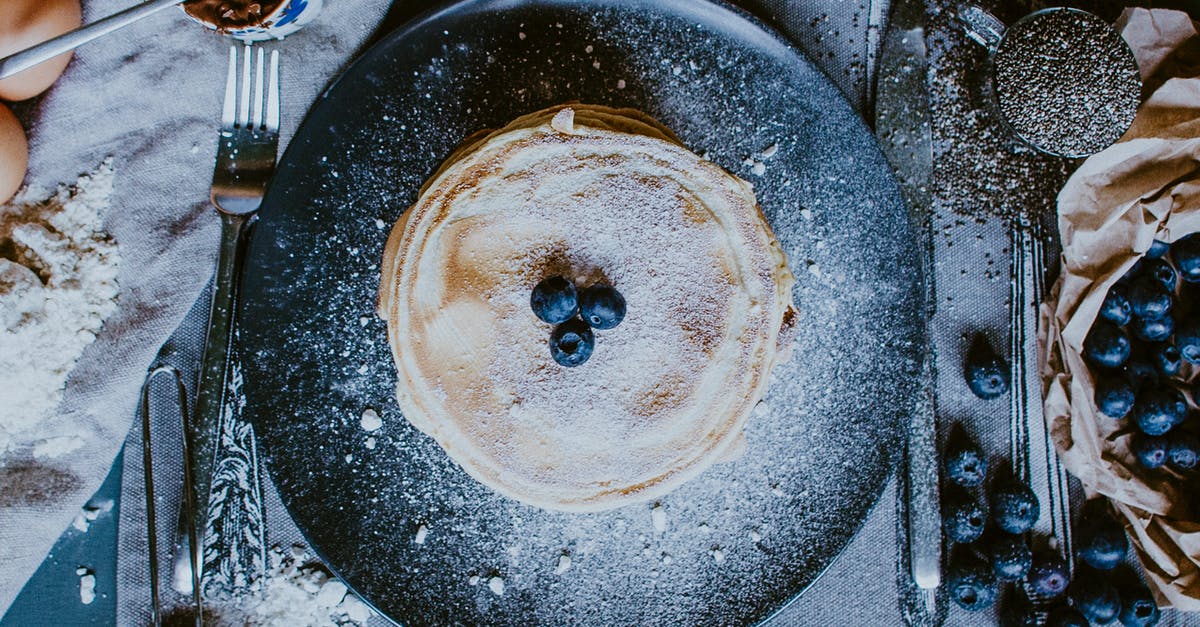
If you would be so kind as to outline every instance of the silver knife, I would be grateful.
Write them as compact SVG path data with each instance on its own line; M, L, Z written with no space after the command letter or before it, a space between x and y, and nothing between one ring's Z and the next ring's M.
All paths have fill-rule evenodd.
M877 138L883 152L895 171L921 240L927 320L932 320L936 304L932 258L932 205L931 184L933 163L931 105L928 88L929 70L925 38L926 34L927 7L925 0L892 0L888 23L881 40L875 76L874 123ZM908 572L903 573L919 591L924 607L904 607L906 620L911 624L939 623L935 591L940 583L941 529L938 501L938 475L936 425L936 365L934 349L930 345L921 373L921 393L912 415L906 443L903 475L897 478L901 513L901 564L908 562ZM924 617L911 615L923 611Z

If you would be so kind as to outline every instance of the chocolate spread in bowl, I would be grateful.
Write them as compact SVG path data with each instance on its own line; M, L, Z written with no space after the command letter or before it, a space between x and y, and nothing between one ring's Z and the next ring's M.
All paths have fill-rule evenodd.
M191 0L184 3L183 7L188 14L197 19L213 25L221 31L239 29L259 25L287 0Z

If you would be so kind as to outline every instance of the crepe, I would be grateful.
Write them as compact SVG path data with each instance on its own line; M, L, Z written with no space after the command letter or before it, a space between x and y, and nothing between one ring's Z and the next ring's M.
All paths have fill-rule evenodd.
M470 137L423 187L418 199L393 227L384 254L378 312L385 321L398 375L397 398L405 419L430 436L471 476L504 495L544 509L594 512L660 496L740 450L744 422L766 391L771 368L787 356L796 317L791 295L794 278L748 184L684 148L669 130L638 111L579 104L549 108L517 119L503 129ZM530 310L530 291L540 280L560 275L583 287L600 282L614 285L625 297L629 311L619 327L597 332L593 356L580 367L566 368L554 363L548 345L551 328Z

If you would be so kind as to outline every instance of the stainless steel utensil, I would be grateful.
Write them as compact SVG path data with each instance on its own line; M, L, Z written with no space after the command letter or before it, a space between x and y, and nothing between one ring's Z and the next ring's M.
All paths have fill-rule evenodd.
M190 452L186 435L192 425L189 418L187 392L180 371L172 366L158 363L150 369L143 382L141 392L141 416L143 467L145 490L148 562L151 598L151 624L156 627L161 625L163 616L159 580L159 565L157 543L157 522L153 464L151 399L150 390L153 381L159 374L170 374L175 384L178 407L182 422L182 437L181 449L184 466L183 500L181 509L184 517L190 517L197 510L190 478ZM196 618L202 616L202 603L198 581L193 580L192 595ZM189 557L198 554L198 548L191 542ZM198 564L191 563L193 578L199 571Z
M191 579L200 581L205 597L234 596L251 591L265 568L265 537L258 458L252 426L241 419L238 397L241 364L231 357L236 343L234 316L237 308L239 280L249 232L275 167L279 135L280 103L278 51L272 51L268 70L263 49L257 49L257 62L252 61L254 49L247 45L239 74L237 46L231 47L219 143L211 189L211 201L218 211L223 226L207 333L201 364L192 431L192 483L201 507L181 529L199 537L200 554L194 557L202 571ZM186 542L182 540L176 551L176 568L186 567Z
M922 263L925 276L927 319L932 321L937 303L932 262L931 197L930 189L932 173L931 106L927 84L928 63L925 43L926 3L922 0L894 0L880 48L875 98L875 129L883 152L897 173L902 191L925 243ZM938 489L936 418L936 354L931 346L922 367L923 395L913 411L906 442L904 471L898 478L899 527L901 605L908 624L940 624L936 593L940 581L941 537Z
M46 41L0 59L0 79L4 79L72 50L80 46L167 8L181 4L184 0L149 0L135 6Z

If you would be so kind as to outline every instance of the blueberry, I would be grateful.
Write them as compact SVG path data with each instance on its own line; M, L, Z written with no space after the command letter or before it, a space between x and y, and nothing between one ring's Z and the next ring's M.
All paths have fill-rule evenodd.
M1180 321L1176 329L1176 344L1181 355L1184 359L1194 364L1200 364L1200 316L1187 316Z
M1162 386L1156 386L1139 391L1134 405L1133 416L1139 428L1148 435L1163 435L1183 421L1186 416L1187 406L1184 396L1178 391L1170 387Z
M1006 478L993 482L989 503L993 521L999 529L1012 534L1020 534L1029 530L1037 522L1040 512L1040 507L1036 496L1027 484L1012 478Z
M961 607L970 611L978 611L991 606L994 602L997 595L997 587L991 568L982 560L967 551L956 551L951 558L947 571L947 588L952 599Z
M1098 321L1093 326L1084 342L1084 356L1090 362L1101 367L1116 368L1122 366L1129 357L1131 350L1131 345L1128 335L1120 328L1106 321Z
M609 285L597 284L584 289L580 296L579 301L580 311L584 320L593 328L603 330L614 328L619 325L626 315L626 303L619 291Z
M1168 456L1168 442L1166 436L1149 436L1139 432L1132 435L1130 443L1130 448L1143 468L1152 469L1160 468L1166 463Z
M1129 413L1135 402L1135 394L1132 385L1123 378L1110 375L1101 375L1096 379L1094 394L1094 399L1097 407L1102 414L1115 420L1122 419Z
M1125 285L1116 284L1111 287L1101 307L1100 317L1118 326L1124 326L1131 320L1132 312Z
M982 535L987 518L984 506L969 493L958 486L950 485L943 493L942 515L943 527L947 539L955 543L965 544L973 542Z
M999 532L993 534L989 533L986 544L987 554L991 561L993 571L997 579L1005 581L1017 581L1023 579L1030 569L1032 562L1032 552L1027 541L1023 535L1018 535Z
M1150 350L1143 345L1135 345L1125 365L1125 374L1130 384L1135 390L1143 387L1149 383L1158 384L1158 374L1152 360L1153 356Z
M979 446L967 435L960 425L955 424L948 438L943 456L943 464L944 476L947 481L961 486L970 487L981 485L986 477L988 465L986 458Z
M1164 343L1154 346L1151 352L1151 359L1156 371L1160 376L1167 377L1173 377L1179 374L1182 366L1182 360L1180 352L1175 345L1168 343Z
M1119 591L1121 607L1118 617L1123 627L1151 627L1157 624L1160 618L1160 611L1149 589L1143 584L1138 582L1123 586Z
M1200 439L1191 433L1176 429L1167 435L1167 463L1173 468L1180 471L1189 471L1195 469L1200 461Z
M1050 609L1047 616L1046 627L1090 627L1089 623L1085 617L1077 610L1065 604L1060 604Z
M1010 373L1008 363L992 349L983 333L977 333L974 337L967 353L964 368L964 375L971 390L977 397L986 400L998 398L1009 390L1010 382Z
M1156 318L1136 318L1129 327L1133 335L1138 339L1148 342L1161 342L1169 339L1174 331L1175 323L1172 315L1166 315Z
M581 320L574 319L557 326L551 334L550 343L550 348L553 359L559 364L565 367L576 367L587 361L593 351L594 345L594 336L590 327Z
M1149 259L1159 259L1166 255L1170 248L1169 244L1163 241L1155 239L1152 243L1148 250L1144 254L1144 258Z
M1084 567L1077 569L1074 577L1070 584L1068 594L1073 604L1088 620L1096 623L1105 624L1116 618L1121 606L1119 595L1107 575L1091 569Z
M1033 594L1036 598L1051 599L1061 596L1066 590L1070 581L1069 573L1067 564L1057 552L1047 551L1039 551L1034 554L1033 561L1027 579Z
M1104 499L1093 499L1084 506L1082 515L1076 524L1074 543L1076 554L1083 562L1096 569L1103 570L1112 570L1124 561L1128 546L1128 541L1124 528L1110 514Z
M1128 292L1128 296L1132 312L1135 317L1150 319L1162 317L1169 313L1173 304L1172 294L1164 288L1162 284L1153 278L1143 275L1133 281L1130 285Z
M1141 272L1142 275L1157 282L1168 292L1174 292L1178 284L1178 277L1175 270L1170 263L1162 259L1149 259L1142 265Z
M562 277L555 276L545 279L538 283L534 288L531 295L531 306L536 316L543 321L550 324L559 324L565 322L575 316L578 307L576 290L574 284Z
M1200 233L1193 233L1182 238L1171 244L1170 252L1183 280L1190 282L1200 282Z

